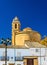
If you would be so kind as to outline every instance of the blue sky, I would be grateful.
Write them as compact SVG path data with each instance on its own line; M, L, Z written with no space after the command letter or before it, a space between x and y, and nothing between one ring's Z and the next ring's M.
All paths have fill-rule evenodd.
M26 27L30 27L34 30L38 31L42 36L47 35L47 0L0 0L0 38L4 37L2 38L9 38L7 37L11 38L11 31L12 33L11 27L12 29L11 25L12 21L15 16L18 16L21 23L21 30Z

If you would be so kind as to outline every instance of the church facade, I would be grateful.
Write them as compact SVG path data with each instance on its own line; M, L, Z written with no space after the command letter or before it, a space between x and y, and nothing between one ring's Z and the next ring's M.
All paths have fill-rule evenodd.
M35 31L28 27L22 30L23 31L20 30L21 26L21 24L18 18L16 17L15 17L12 22L12 44L8 46L7 47L7 60L6 64L9 65L47 65L47 47L39 42L41 42L41 35L36 31ZM5 65L5 49L6 49L4 45L0 45L0 65Z

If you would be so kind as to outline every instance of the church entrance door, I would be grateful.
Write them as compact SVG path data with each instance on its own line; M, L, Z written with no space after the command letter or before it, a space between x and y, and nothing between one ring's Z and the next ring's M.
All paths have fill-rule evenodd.
M27 65L34 65L34 59L27 59Z

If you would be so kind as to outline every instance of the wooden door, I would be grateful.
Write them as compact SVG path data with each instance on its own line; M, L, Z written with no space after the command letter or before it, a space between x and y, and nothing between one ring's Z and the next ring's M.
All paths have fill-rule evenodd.
M27 65L34 65L34 59L27 59Z

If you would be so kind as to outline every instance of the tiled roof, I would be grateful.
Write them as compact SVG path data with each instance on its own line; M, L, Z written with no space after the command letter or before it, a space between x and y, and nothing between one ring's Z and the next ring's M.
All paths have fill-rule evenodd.
M30 48L45 48L47 47L37 42L25 42L26 45Z

